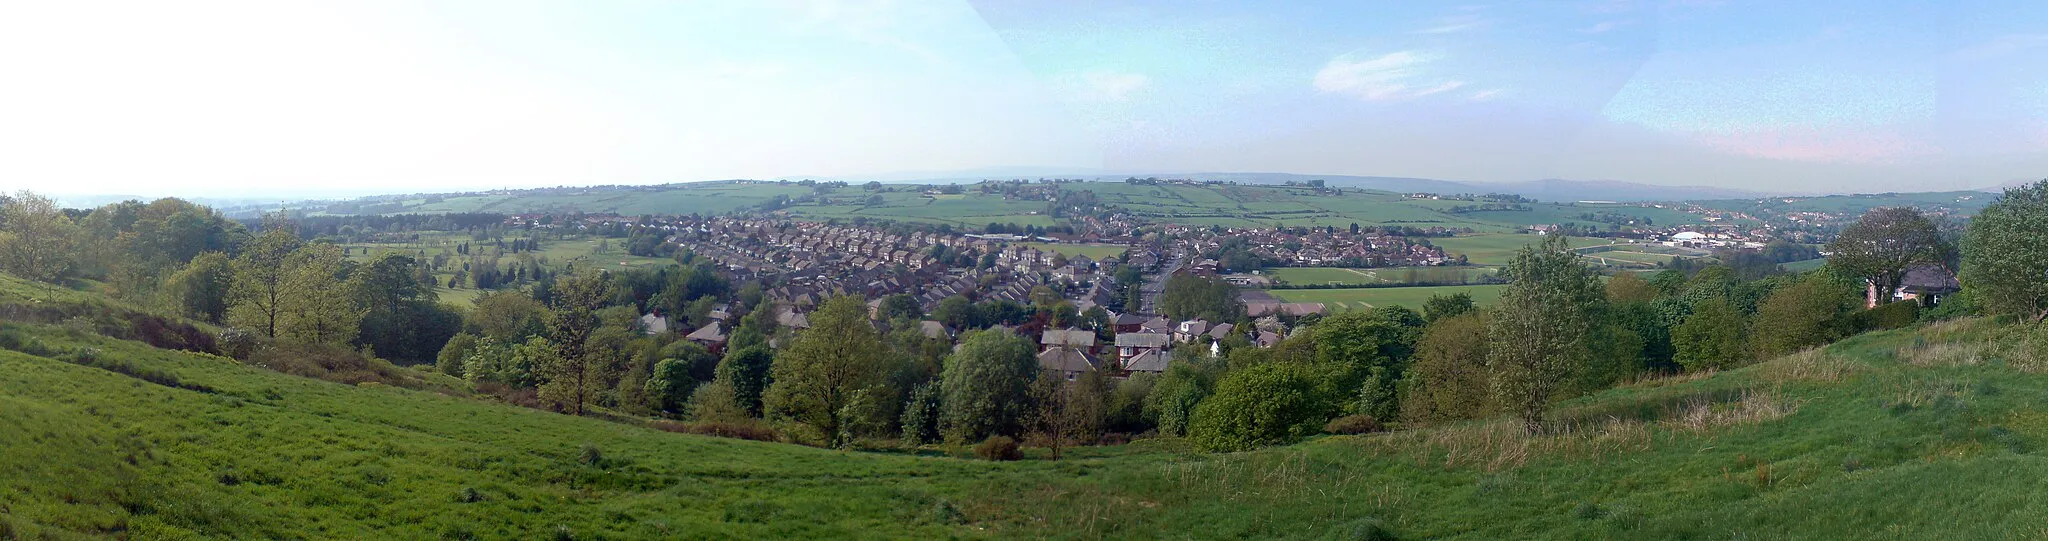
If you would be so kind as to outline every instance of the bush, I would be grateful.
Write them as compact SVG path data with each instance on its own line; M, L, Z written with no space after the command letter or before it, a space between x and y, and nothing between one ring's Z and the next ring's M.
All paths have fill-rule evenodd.
M1022 459L1022 455L1017 441L1010 437L998 435L987 438L973 449L976 456L983 459L994 461L1013 461Z
M689 423L666 421L658 421L652 424L653 428L665 431L728 438L770 442L781 441L780 435L776 430L757 421L708 421Z
M1336 418L1327 423L1324 427L1324 431L1331 434L1346 435L1354 435L1384 431L1385 427L1370 415L1354 414Z
M594 444L586 443L579 448L578 461L585 465L597 467L603 467L604 459L601 449Z
M1949 296L1933 307L1920 311L1919 318L1926 322L1940 321L1978 315L1982 313L1972 294L1968 291L1963 291Z
M1365 518L1346 523L1337 525L1331 528L1323 538L1335 541L1393 541L1398 538L1387 528L1383 522L1375 518Z
M238 360L248 360L256 351L261 344L259 336L251 331L239 328L231 328L223 331L219 338L219 345L221 353Z
M1288 443L1315 432L1332 412L1324 391L1324 381L1308 368L1287 363L1265 363L1230 372L1218 385L1215 394L1204 400L1196 407L1189 431L1190 437L1202 449L1212 451L1241 451L1263 446Z
M1859 313L1858 318L1859 328L1866 331L1896 329L1911 325L1917 321L1918 317L1919 306L1916 301L1900 301L1879 306Z

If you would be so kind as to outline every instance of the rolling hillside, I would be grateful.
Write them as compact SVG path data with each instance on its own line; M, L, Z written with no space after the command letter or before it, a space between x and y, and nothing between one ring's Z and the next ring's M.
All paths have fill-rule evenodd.
M980 462L939 447L922 456L832 450L669 433L620 422L563 416L447 394L375 386L351 386L289 376L219 357L170 351L102 337L70 325L0 324L0 416L0 537L629 538L1369 538L1995 538L2043 536L2048 498L2033 486L2048 470L2048 360L2021 341L2023 330L1977 319L1860 336L1820 350L1716 374L1651 380L1556 404L1554 432L1530 438L1506 418L1356 437L1320 437L1292 446L1235 454L1199 454L1172 439L1076 450L1063 461ZM84 293L23 291L9 279L9 298L60 304L92 303Z

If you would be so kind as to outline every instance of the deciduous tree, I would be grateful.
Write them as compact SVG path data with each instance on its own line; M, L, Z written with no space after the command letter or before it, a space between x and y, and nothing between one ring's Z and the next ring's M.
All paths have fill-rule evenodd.
M1971 298L1982 308L1992 313L2017 315L2039 321L2048 317L2048 180L2006 190L2000 198L1971 219L1968 231L1962 242L1962 264L1961 281L1971 292Z

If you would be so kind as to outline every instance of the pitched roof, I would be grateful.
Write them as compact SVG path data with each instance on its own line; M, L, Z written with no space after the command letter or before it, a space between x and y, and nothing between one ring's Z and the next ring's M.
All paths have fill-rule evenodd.
M1906 289L1924 291L1940 291L1959 290L1961 286L1956 277L1946 269L1938 265L1926 265L1922 264L1909 268L1900 285Z
M1157 333L1122 333L1116 335L1116 346L1123 347L1162 348L1171 342L1169 335Z
M721 323L715 321L685 336L689 340L721 343L726 341L726 337L722 330Z
M1140 372L1163 372L1167 370L1171 359L1169 355L1162 350L1149 350L1128 360L1125 364L1125 370Z
M1234 329L1234 325L1230 323L1221 323L1211 328L1207 334L1211 337L1220 340L1229 336Z
M1066 372L1081 372L1097 370L1098 361L1086 353L1072 348L1060 347L1047 350L1037 355L1042 369Z
M1056 329L1044 331L1041 335L1041 345L1054 346L1083 347L1092 347L1096 345L1096 336L1093 331L1070 328L1063 330Z
M921 329L923 333L927 338L934 339L945 338L947 335L947 331L943 324L937 321L925 320L920 323Z

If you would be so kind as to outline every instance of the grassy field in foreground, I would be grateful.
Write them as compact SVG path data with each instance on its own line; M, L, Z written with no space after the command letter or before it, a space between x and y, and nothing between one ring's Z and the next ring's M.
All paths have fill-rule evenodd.
M2048 470L2048 358L2016 344L2014 328L1971 320L1856 337L1831 347L1720 373L1649 380L1555 404L1549 433L1525 437L1514 420L1490 419L1358 437L1321 437L1290 446L1243 453L1199 455L1171 439L1077 450L1068 460L991 463L949 457L840 451L682 435L411 390L349 386L288 376L216 357L158 350L55 326L7 324L5 330L60 352L86 345L137 368L175 375L178 387L42 357L0 350L0 538L252 538L1202 538L1353 539L1381 530L1403 539L2033 538L2048 535L2048 495L2036 487Z
M1472 295L1476 303L1482 306L1490 305L1500 294L1505 285L1470 285L1464 286L1387 287L1374 288L1271 290L1271 294L1285 302L1323 303L1334 312L1348 311L1380 306L1398 305L1420 310L1429 297L1463 292Z

